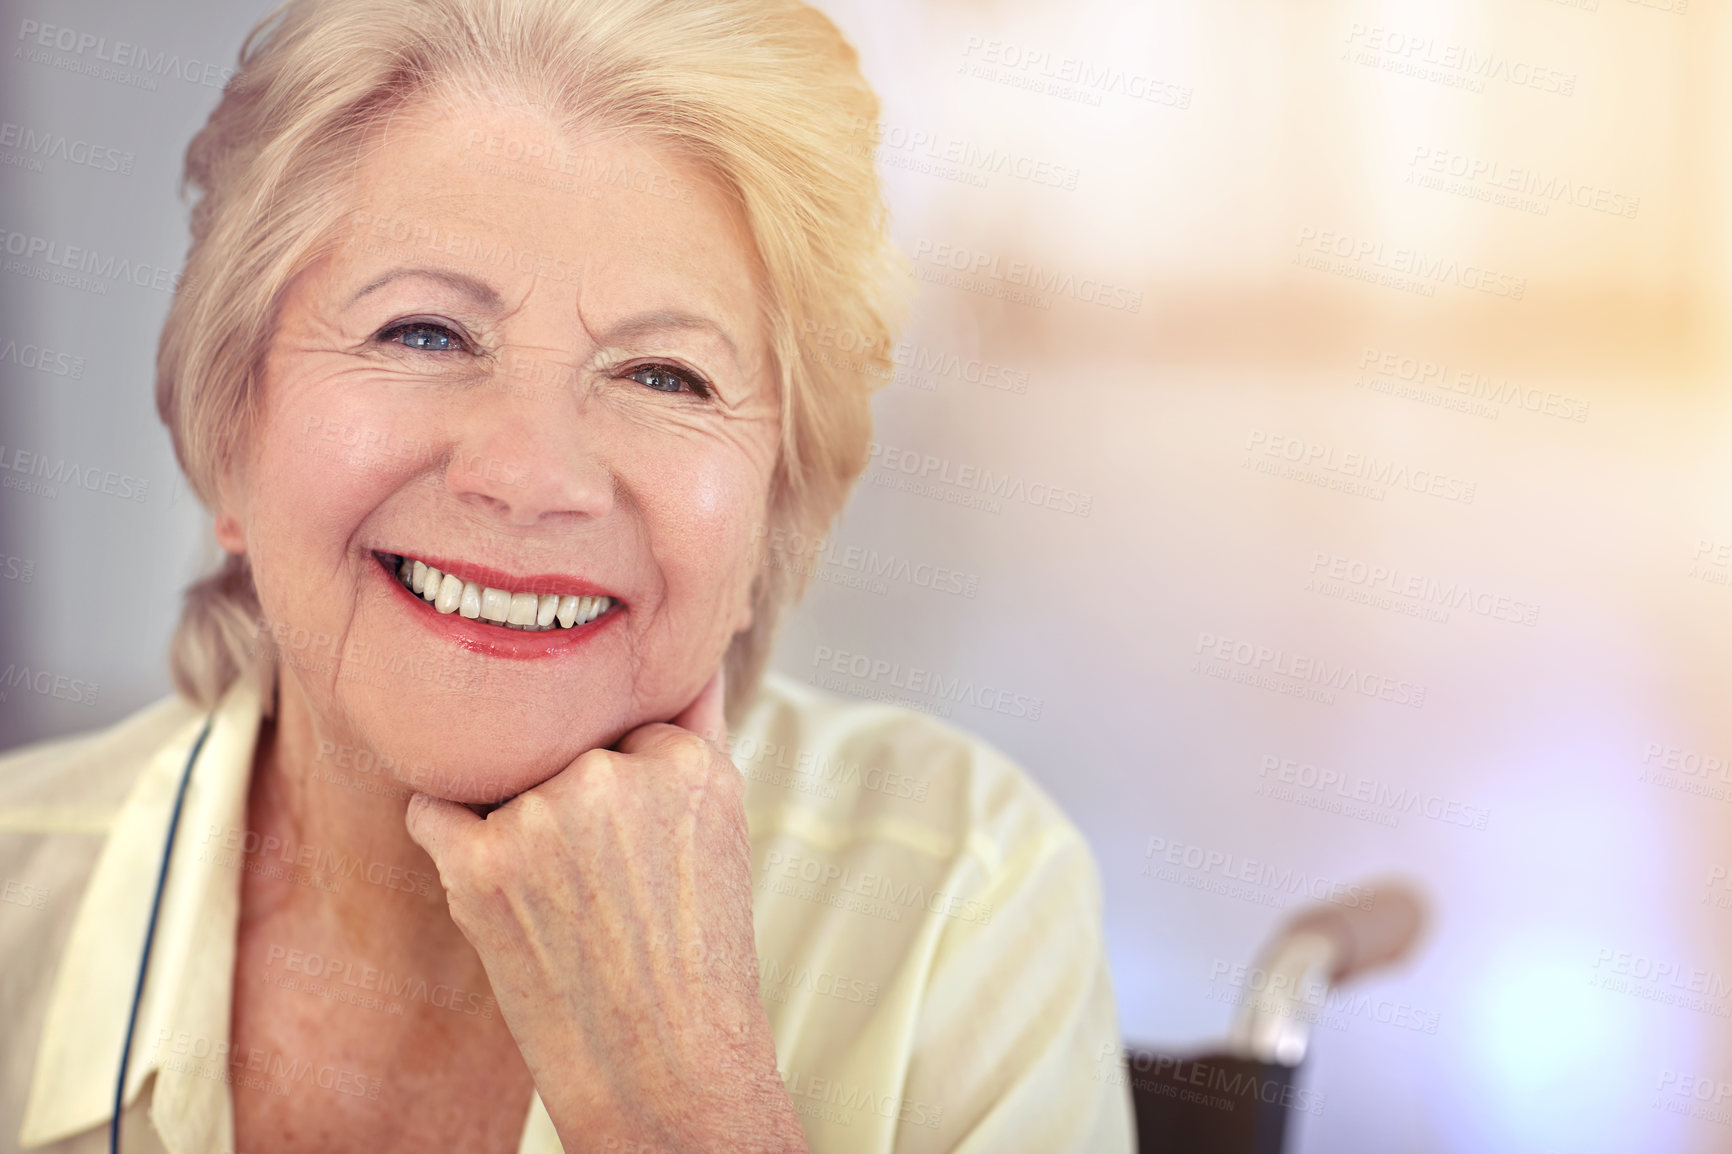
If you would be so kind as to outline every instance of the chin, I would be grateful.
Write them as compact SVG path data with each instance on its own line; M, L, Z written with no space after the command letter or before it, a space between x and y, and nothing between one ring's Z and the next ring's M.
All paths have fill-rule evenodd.
M482 690L466 691L412 684L400 690L397 685L349 684L341 694L339 709L362 747L371 752L381 770L413 790L469 805L499 803L554 777L585 751L610 745L633 726L609 719L576 715L552 716L547 701L530 702L505 698Z

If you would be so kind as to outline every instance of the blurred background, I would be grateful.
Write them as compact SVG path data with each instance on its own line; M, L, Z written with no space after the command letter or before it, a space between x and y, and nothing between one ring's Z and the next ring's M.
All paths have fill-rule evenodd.
M878 402L875 462L831 539L811 545L812 590L783 633L777 668L837 692L896 699L983 735L1018 759L1083 828L1099 858L1114 976L1126 1038L1176 1051L1218 1038L1256 980L1238 970L1289 911L1317 898L1349 909L1395 881L1427 893L1434 917L1413 958L1321 1004L1303 1081L1319 1106L1293 1119L1290 1148L1305 1152L1718 1151L1732 1139L1732 473L1726 322L1732 285L1732 11L1716 0L1485 0L1461 2L826 0L884 100L882 123L859 127L888 180L896 238L911 260L912 322ZM210 560L205 519L182 485L151 405L153 346L187 242L178 168L263 3L187 0L142 7L5 1L0 102L0 748L108 723L168 691L163 654L182 586ZM1009 692L1006 699L929 692L953 678ZM96 275L56 267L70 246L100 253ZM111 59L123 40L163 66ZM72 465L86 484L45 483Z

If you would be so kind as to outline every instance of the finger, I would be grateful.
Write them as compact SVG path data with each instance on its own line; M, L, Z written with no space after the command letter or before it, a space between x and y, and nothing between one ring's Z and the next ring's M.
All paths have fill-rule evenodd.
M725 694L724 672L719 668L693 700L674 720L673 724L697 734L719 747L723 745L726 734L724 710Z
M470 825L480 824L484 821L465 805L417 792L410 799L405 818L406 829L412 839L433 859L436 866L441 864L444 856Z

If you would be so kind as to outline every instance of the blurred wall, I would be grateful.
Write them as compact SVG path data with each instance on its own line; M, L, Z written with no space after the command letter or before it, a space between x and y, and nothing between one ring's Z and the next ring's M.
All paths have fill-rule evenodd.
M833 537L809 548L813 588L777 650L780 669L839 692L900 700L984 735L1019 759L1085 830L1100 860L1125 1035L1175 1049L1218 1038L1246 988L1233 969L1309 894L1350 905L1397 878L1429 894L1435 920L1415 959L1323 1007L1304 1078L1322 1107L1295 1119L1298 1151L1703 1151L1732 1146L1732 724L1724 707L1732 626L1732 416L1727 379L1732 13L1702 0L1482 0L1478 3L1078 2L1064 4L875 1L824 5L859 48L885 112L857 141L879 155L910 271L911 327L881 395L875 462ZM182 0L156 15L78 1L7 5L0 158L7 237L0 361L0 643L3 660L99 687L87 702L10 689L0 705L0 747L107 722L166 690L161 656L181 587L209 555L149 400L154 339L185 244L178 164L245 32L264 5ZM195 63L158 75L35 44L24 20L140 44ZM65 284L16 243L86 246L151 271ZM20 452L102 467L110 490L30 490ZM90 146L41 155L21 147L24 131ZM848 356L846 333L811 336Z

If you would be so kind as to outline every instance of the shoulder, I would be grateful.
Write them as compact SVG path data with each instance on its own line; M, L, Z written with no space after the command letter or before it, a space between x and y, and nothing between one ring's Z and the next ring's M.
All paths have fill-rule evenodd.
M0 754L0 830L15 834L69 832L102 833L152 756L203 711L182 697L172 696L160 700L107 727L82 734L29 744Z
M990 744L929 716L881 703L846 701L785 678L770 675L729 741L734 762L745 773L761 995L776 1039L778 1063L815 1152L858 1149L860 1126L894 1116L898 1151L1127 1151L1133 1148L1126 1092L1095 1079L1100 1054L1118 1052L1117 1021L1101 928L1099 871L1079 831L1029 775ZM878 1102L877 1119L847 1104Z
M902 842L922 856L940 859L973 858L989 878L1015 865L1018 858L1083 850L1080 834L1055 803L1021 767L985 741L936 718L894 705L846 700L774 673L767 675L749 711L730 738L730 753L747 779L747 803L757 841L760 833L804 830L831 842L888 839Z
M35 1066L38 1043L66 946L96 865L126 801L153 758L202 714L195 705L169 697L105 728L79 735L35 743L0 754L0 911L0 1017L9 1027L0 1048L0 1118L15 1132Z

